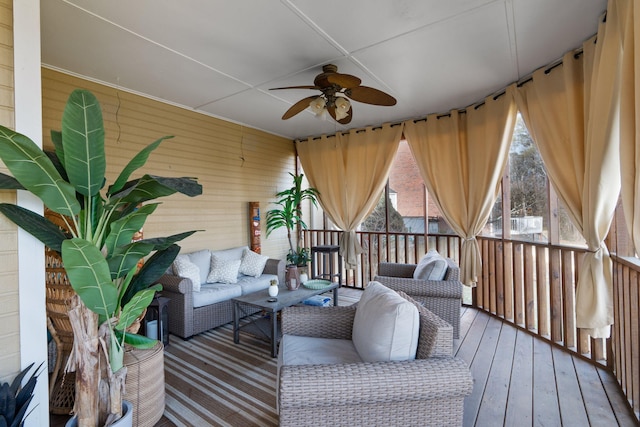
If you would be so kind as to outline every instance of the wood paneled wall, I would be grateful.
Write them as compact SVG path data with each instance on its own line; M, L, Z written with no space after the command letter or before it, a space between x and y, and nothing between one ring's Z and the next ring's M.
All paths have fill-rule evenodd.
M0 381L9 381L20 368L19 305L18 288L18 260L17 227L3 216L0 216ZM11 0L1 0L0 5L0 124L11 128L15 128L14 101L13 97L14 89L13 78L14 74L13 55L13 4ZM0 190L0 202L7 203L16 203L16 192ZM0 161L0 169L3 173L7 173L6 167Z
M140 171L163 176L183 176L196 177L203 186L203 195L193 198L177 195L160 200L164 202L148 220L144 230L144 237L163 236L194 229L203 230L180 243L184 252L203 248L220 249L249 244L249 201L259 201L262 217L262 254L283 259L288 249L285 230L279 230L266 239L265 220L266 210L273 208L276 193L291 186L290 172L295 170L295 155L293 142L287 139L106 86L48 69L43 69L43 139L45 147L51 147L50 129L59 130L63 109L69 94L76 88L88 89L97 96L102 106L107 144L108 185L112 182L128 161L145 146L165 135L174 135L173 139L163 142Z

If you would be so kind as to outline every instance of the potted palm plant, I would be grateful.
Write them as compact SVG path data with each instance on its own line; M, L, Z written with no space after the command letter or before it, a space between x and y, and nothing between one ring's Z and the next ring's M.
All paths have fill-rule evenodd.
M276 194L277 199L275 203L279 207L268 211L266 217L267 233L267 237L275 230L284 227L287 229L287 235L289 246L289 251L287 255L287 260L290 265L294 265L300 267L305 267L310 260L309 253L307 248L302 247L302 236L299 230L308 228L302 217L302 210L301 203L305 200L309 200L313 205L317 207L317 198L319 194L317 190L311 187L304 189L302 187L303 174L297 175L290 173L293 180L293 186ZM293 229L297 231L297 237L296 245L294 246L292 233Z
M75 293L69 312L74 334L76 385L75 413L78 426L110 425L122 417L122 402L126 373L123 361L125 343L140 348L151 348L156 341L126 331L141 315L161 286L153 285L173 261L180 249L175 243L191 235L192 231L171 236L132 241L133 234L142 228L147 218L159 205L152 200L177 193L193 196L203 193L195 178L168 178L146 174L130 181L131 174L144 165L150 153L169 137L160 138L143 149L127 164L112 185L106 188L104 130L100 104L93 94L85 90L76 90L69 97L62 118L61 131L51 131L55 152L45 152L26 136L0 126L0 157L13 176L0 174L0 189L24 189L39 197L48 209L60 215L66 223L65 231L41 215L12 204L0 204L0 212L62 256L64 266ZM139 260L149 256L141 269L137 268Z

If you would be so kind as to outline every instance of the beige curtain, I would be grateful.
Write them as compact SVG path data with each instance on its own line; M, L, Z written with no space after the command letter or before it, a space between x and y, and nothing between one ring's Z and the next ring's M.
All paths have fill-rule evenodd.
M298 154L303 168L311 186L319 190L319 201L323 209L333 223L343 231L340 241L340 254L344 257L346 268L357 268L358 255L364 251L357 240L356 229L374 208L380 197L388 176L403 130L403 125L392 126L388 124L381 127L353 130L347 134L337 133L334 137L323 136L319 139L310 139L297 143Z
M619 158L617 123L617 103L618 85L617 72L619 52L614 35L615 25L600 25L597 37L584 43L582 55L576 58L573 52L564 56L562 65L547 73L543 70L536 71L531 82L525 84L517 90L516 101L531 134L538 147L551 182L577 228L581 230L589 249L581 264L576 294L576 323L594 338L608 337L613 318L611 294L612 268L608 250L604 242L612 220L620 189Z
M634 0L616 0L615 16L609 13L610 18L618 20L622 38L623 56L621 68L621 85L623 89L621 93L621 127L620 131L622 188L621 193L626 222L636 253L640 255L640 8Z
M481 254L476 238L486 223L499 192L501 178L506 164L516 114L512 88L508 88L507 94L494 99L490 97L478 108L469 107L464 114L454 109L449 116L428 116L426 121L415 122L409 121L405 123L405 135L415 158L422 176L441 213L453 230L463 239L460 258L462 282L470 286L477 282L477 278L481 271Z

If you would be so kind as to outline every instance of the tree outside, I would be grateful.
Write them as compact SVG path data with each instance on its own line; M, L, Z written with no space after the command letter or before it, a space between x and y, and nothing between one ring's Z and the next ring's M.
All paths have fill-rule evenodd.
M366 218L361 227L362 231L376 232L387 232L385 211L388 206L389 212L389 224L388 231L391 232L402 233L406 232L406 229L403 218L400 213L396 210L388 197L387 198L383 192L376 206L369 216Z

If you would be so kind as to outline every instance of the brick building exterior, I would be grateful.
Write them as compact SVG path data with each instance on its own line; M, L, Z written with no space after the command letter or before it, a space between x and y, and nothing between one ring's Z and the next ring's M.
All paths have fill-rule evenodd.
M405 224L409 232L419 233L424 232L425 198L427 199L427 214L433 227L437 226L437 222L440 217L440 212L437 206L433 201L431 197L427 197L427 193L420 173L409 146L406 140L402 140L399 145L389 177L389 184L391 191L397 193L397 204L396 208L405 220ZM429 231L433 232L433 228Z

